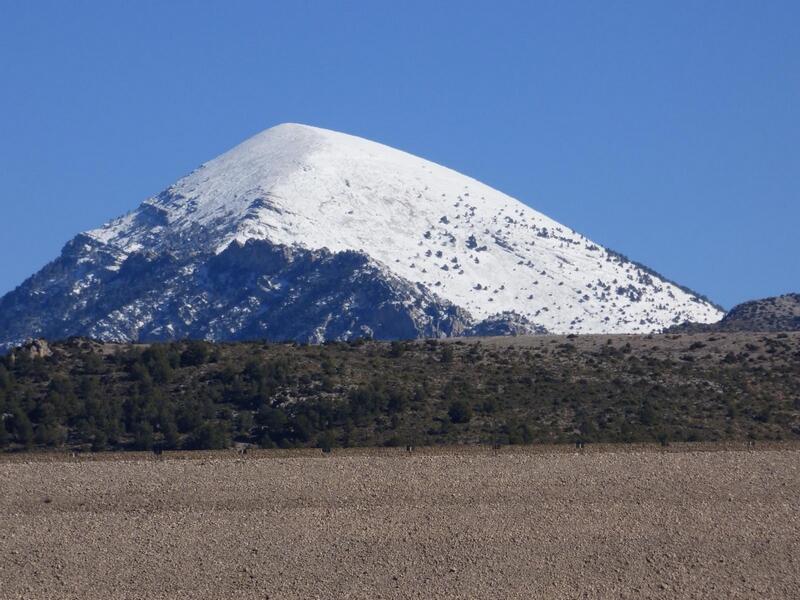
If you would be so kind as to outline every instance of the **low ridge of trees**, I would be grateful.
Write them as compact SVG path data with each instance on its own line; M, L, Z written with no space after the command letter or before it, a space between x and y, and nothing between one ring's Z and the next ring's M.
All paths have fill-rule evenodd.
M0 449L79 447L89 450L214 449L245 442L267 448L434 444L438 443L659 442L728 439L790 439L800 437L800 335L747 335L726 340L710 337L685 343L669 336L619 339L544 338L529 347L476 342L333 342L317 346L292 344L179 342L141 346L103 345L80 339L54 345L51 357L34 358L21 351L0 358Z

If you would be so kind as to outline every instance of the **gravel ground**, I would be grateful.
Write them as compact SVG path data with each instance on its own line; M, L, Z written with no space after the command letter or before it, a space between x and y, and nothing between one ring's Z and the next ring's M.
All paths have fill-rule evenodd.
M104 599L474 598L797 598L800 584L800 451L764 449L755 451L530 453L509 451L351 454L237 459L226 453L187 459L0 461L0 598Z

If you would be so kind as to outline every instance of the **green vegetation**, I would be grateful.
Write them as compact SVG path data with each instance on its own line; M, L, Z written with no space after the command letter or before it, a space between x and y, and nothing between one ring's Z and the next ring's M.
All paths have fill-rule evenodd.
M734 439L800 439L800 334L784 334L538 337L501 340L330 343L321 345L183 342L145 346L104 345L79 338L52 346L52 354L41 359L24 347L0 359L0 448L11 450L66 447L99 450L199 449L224 448L237 441L268 448L443 444L448 443L657 442Z

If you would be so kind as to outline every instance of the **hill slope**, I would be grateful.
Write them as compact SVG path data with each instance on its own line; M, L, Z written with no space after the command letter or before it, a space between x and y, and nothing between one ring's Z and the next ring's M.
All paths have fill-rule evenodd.
M670 440L675 441L735 439L800 439L800 333L742 333L732 334L588 336L527 336L462 340L328 343L323 345L181 342L148 346L104 344L78 339L56 344L32 343L0 359L0 414L6 413L6 444L13 446L109 445L115 449L148 448L154 443L190 449L224 446L234 440L264 446L365 446L402 444L570 442L579 439L593 442Z
M718 331L723 332L742 332L746 331L777 332L800 331L800 294L791 293L783 295L745 302L734 307L719 322L710 324L694 323L688 323L671 328L671 331L704 332Z

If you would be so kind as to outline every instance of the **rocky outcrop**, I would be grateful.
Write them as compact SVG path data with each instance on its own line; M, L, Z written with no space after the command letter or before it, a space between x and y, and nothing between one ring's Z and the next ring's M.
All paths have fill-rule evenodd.
M36 339L28 342L18 349L18 354L23 354L28 358L32 359L37 358L46 358L53 355L53 352L48 342L43 339Z

